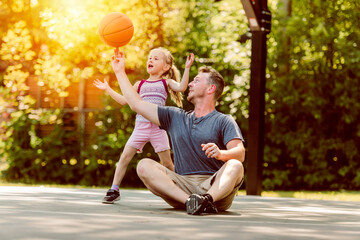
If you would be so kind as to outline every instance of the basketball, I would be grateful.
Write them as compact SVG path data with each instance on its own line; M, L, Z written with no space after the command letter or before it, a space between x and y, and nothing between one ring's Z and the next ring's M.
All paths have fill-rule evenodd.
M126 15L122 13L118 12L112 12L103 17L100 22L98 30L99 35L101 40L106 44L113 47L120 47L125 45L131 40L133 36L134 30L133 24L130 18Z

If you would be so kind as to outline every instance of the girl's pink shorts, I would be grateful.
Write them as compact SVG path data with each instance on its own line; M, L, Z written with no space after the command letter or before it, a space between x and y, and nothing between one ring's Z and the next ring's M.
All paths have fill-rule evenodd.
M134 131L133 132L128 140L126 144L137 149L139 153L143 151L142 150L144 146L147 142L151 143L156 153L164 151L170 149L168 136L165 130L161 129L157 125L150 122L136 122Z

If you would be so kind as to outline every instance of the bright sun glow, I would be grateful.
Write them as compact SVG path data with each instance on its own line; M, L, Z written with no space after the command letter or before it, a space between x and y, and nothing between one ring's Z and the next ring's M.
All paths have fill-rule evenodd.
M84 1L80 0L62 0L63 5L69 7L74 8L78 8L83 6L84 5Z
M38 0L31 0L31 7L35 7L38 3Z

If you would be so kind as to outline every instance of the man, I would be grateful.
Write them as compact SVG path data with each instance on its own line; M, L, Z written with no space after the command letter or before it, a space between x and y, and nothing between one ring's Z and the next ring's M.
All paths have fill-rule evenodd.
M167 131L171 139L174 156L175 172L168 169L157 162L147 158L141 160L137 166L137 174L151 192L164 199L167 203L176 208L186 208L188 214L214 213L227 210L231 205L236 194L243 181L244 171L242 163L245 157L245 152L242 135L240 129L232 118L215 110L216 102L223 92L224 84L222 76L212 68L206 67L200 68L198 74L189 85L188 101L194 104L194 110L189 112L175 107L161 107L141 100L129 81L125 72L125 55L116 48L112 61L112 65L122 91L131 109L143 116Z

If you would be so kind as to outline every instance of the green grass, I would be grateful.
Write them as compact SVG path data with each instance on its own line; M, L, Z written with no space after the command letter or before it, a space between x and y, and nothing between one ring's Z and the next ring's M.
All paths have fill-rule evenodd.
M261 195L261 196L266 197L280 197L295 198L302 199L323 200L346 201L360 201L360 191L320 191L322 192L316 191L263 191ZM239 195L246 195L246 193L244 189L243 191L239 191Z
M110 187L108 186L88 186L80 185L62 184L31 184L25 183L7 182L0 179L0 186L6 186L17 187L15 186L22 187L41 187L52 188L66 188L85 189L106 189L106 190ZM140 190L144 190L147 188L123 188L126 189L132 189L136 190L136 189Z
M65 188L78 188L76 189L85 188L97 188L101 189L103 187L99 187L93 186L95 187L77 185L63 184L65 185L55 184L34 184L16 183L12 183L4 182L0 180L0 186L23 187L42 187Z

